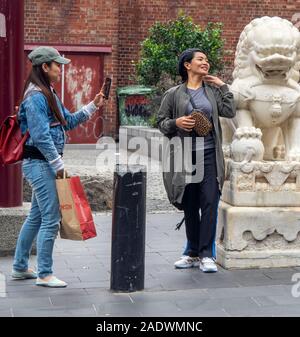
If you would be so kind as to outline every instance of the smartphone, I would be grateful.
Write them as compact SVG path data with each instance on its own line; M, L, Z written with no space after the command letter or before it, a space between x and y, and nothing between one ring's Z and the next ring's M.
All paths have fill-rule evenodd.
M105 80L103 92L105 100L106 99L110 98L109 97L110 90L111 86L112 79L108 77L106 77Z

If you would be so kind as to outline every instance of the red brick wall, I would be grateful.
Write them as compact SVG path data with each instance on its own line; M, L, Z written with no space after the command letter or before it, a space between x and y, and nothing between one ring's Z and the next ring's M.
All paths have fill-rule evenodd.
M117 86L122 86L134 83L134 68L131 60L137 61L139 52L140 43L147 35L149 27L156 21L165 21L176 18L178 12L181 8L189 15L193 17L194 22L203 26L210 22L223 22L223 36L226 40L225 48L228 54L225 59L229 63L228 70L232 69L235 50L241 30L254 18L266 15L271 16L278 16L291 20L293 15L300 11L300 0L189 0L60 0L25 0L25 42L40 43L44 42L66 44L91 44L112 45L112 55L105 56L105 73L113 75L114 81L113 91ZM115 102L112 102L106 110L105 134L115 134L117 126L117 112Z
M130 60L138 60L139 43L147 36L147 31L155 21L165 21L176 18L179 10L184 10L186 14L192 17L194 22L203 27L209 22L223 22L223 36L226 40L225 47L227 54L224 60L228 62L227 73L231 73L233 65L235 50L240 34L244 27L254 18L264 16L279 16L287 19L291 21L293 15L298 12L300 13L300 0L197 0L128 0L120 1L120 27L122 27L119 36L120 40L119 45L119 56L122 61L122 71L120 75L120 85L127 84L129 76L134 70Z

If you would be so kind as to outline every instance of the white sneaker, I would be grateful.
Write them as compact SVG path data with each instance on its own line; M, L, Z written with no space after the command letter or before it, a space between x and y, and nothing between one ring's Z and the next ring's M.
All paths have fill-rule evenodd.
M54 276L50 276L52 277L47 281L42 280L44 279L37 278L36 285L39 286L54 288L62 288L67 287L67 283L61 280L60 280Z
M200 258L198 257L192 257L184 255L184 256L181 257L180 260L176 261L174 264L175 268L180 269L184 269L188 268L199 267L200 263Z
M200 260L200 270L201 270L206 273L210 273L217 272L218 270L217 266L213 258L205 257L201 259Z

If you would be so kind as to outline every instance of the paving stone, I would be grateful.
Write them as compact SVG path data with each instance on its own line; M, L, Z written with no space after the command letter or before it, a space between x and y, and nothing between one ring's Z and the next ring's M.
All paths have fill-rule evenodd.
M255 317L264 316L271 316L292 315L296 315L300 316L300 306L298 305L285 305L279 306L273 305L275 306L263 306L256 308L249 308L245 307L235 308L228 308L227 307L226 312L233 316L238 317L242 317L251 316Z
M176 304L175 302L171 301L153 301L149 302L141 302L133 303L133 306L136 311L143 315L150 315L161 316L161 314L167 314L171 316L173 316L175 313L178 314L182 311Z
M12 313L10 309L11 308L1 309L1 305L0 307L0 317L12 317Z
M30 308L26 310L22 309L13 309L14 317L66 317L75 316L87 317L96 316L97 314L94 308L91 306L83 307L85 306L81 306L79 307L70 308L60 307L55 307L47 308L49 307L43 308L43 307L36 309Z
M196 289L192 291L186 290L169 291L141 292L130 293L129 295L133 302L140 303L146 302L171 301L178 301L197 298L198 299L204 298L205 299L209 299L210 297L207 290L202 290Z
M21 297L14 298L10 298L10 297L6 298L3 302L0 299L0 310L3 310L7 308L20 308L24 309L42 307L48 307L50 308L52 306L49 297L45 296L41 297L40 295L39 297L29 298L19 298Z
M204 309L213 310L216 308L222 308L226 310L229 308L230 309L246 307L249 309L260 307L257 303L250 298L237 298L225 299L221 299L197 298L196 296L192 299L176 301L177 306L183 310L187 310L192 311L193 309L197 310L198 309L202 310Z
M103 315L108 314L112 315L117 314L122 314L126 317L127 314L132 315L132 314L137 315L139 315L139 313L136 309L133 303L125 303L122 302L118 303L103 303L99 305L96 305L98 315Z
M275 295L281 295L288 296L290 293L290 286L278 285L271 285L269 286L246 287L223 288L211 288L207 289L207 292L210 297L218 299L225 298L248 297L256 296Z
M290 296L286 295L287 296L270 296L272 295L266 296L255 296L253 299L258 302L261 306L267 306L286 305L290 305L288 304L295 305L299 305L300 308L300 297L293 297L291 293L290 292Z

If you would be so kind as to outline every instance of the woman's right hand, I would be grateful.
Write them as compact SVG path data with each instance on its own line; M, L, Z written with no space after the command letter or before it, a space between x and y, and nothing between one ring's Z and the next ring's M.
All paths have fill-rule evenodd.
M176 126L186 131L191 132L193 128L195 125L195 121L193 117L191 116L183 116L176 119Z

